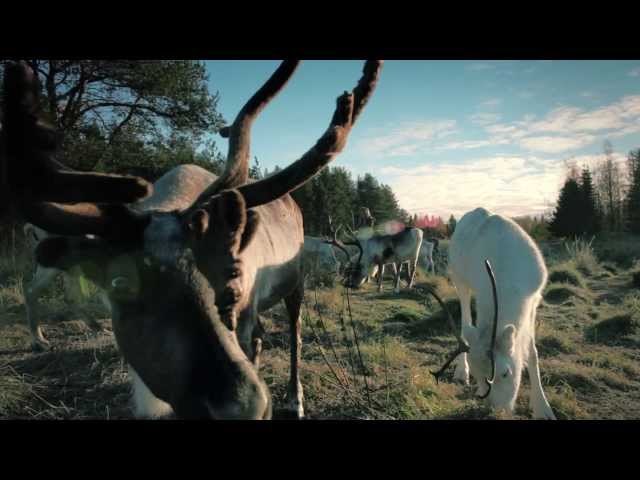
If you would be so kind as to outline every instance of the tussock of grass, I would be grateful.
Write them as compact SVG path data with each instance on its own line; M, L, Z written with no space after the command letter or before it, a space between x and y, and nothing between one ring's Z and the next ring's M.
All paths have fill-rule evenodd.
M567 283L584 289L586 286L584 279L582 275L575 266L574 262L568 261L553 267L549 272L549 282L554 283Z
M566 284L559 284L551 283L546 289L544 296L545 301L552 304L560 304L564 303L573 297L576 297L581 300L587 300L589 297L585 290L575 286Z
M585 331L585 337L587 341L595 343L606 343L604 344L614 343L621 338L635 333L638 331L640 324L637 319L627 312L626 314L617 315L608 318L588 327Z
M567 338L556 335L546 335L548 336L539 337L536 342L537 350L542 357L547 357L556 356L560 354L570 354L576 351L576 344Z
M551 359L545 362L543 377L544 383L555 386L559 386L568 385L575 391L585 394L591 394L599 392L601 388L594 374L594 369L586 366L557 359Z
M575 392L571 386L567 384L562 384L552 389L549 388L545 389L548 400L552 409L558 420L564 420L587 419L589 416L585 409L581 405L577 397Z
M598 260L594 252L592 245L594 239L593 238L589 241L581 239L577 239L571 242L566 242L565 247L568 253L570 259L578 270L584 274L589 275L593 275L599 268Z

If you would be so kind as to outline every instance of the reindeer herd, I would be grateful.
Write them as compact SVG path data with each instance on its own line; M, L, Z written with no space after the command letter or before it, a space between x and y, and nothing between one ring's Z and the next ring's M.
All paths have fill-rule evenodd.
M259 181L248 181L251 128L257 116L285 86L298 67L298 61L284 61L239 112L232 124L219 131L228 141L227 165L220 177L192 164L173 168L152 185L137 177L73 171L56 161L57 133L41 113L38 76L22 61L5 69L2 130L0 140L0 180L13 205L29 223L24 233L32 237L37 268L33 280L24 287L33 350L50 348L38 324L37 296L59 273L81 272L101 289L111 314L116 344L129 369L136 418L232 419L272 419L272 396L259 371L263 332L259 314L284 300L290 323L290 369L286 409L291 418L304 418L304 392L300 377L302 339L300 312L304 294L303 254L313 252L351 288L358 288L377 275L378 290L382 289L385 265L394 270L394 292L399 292L402 267L406 264L409 289L414 285L416 270L421 258L433 272L437 240L425 240L419 228L406 228L396 234L372 234L375 219L367 208L357 213L365 234L349 229L344 243L329 219L329 238L305 237L301 211L289 193L314 177L344 149L352 128L376 89L383 61L365 61L361 78L353 90L339 96L327 130L307 152L280 172ZM449 246L449 273L460 299L462 316L457 348L435 376L438 380L448 365L457 360L454 378L465 383L475 380L478 395L495 407L513 411L525 366L531 381L531 404L534 418L555 418L541 386L535 339L536 312L547 277L544 261L533 240L513 221L480 208L461 217ZM470 303L472 294L477 301L477 322L472 325ZM88 326L101 328L89 317Z

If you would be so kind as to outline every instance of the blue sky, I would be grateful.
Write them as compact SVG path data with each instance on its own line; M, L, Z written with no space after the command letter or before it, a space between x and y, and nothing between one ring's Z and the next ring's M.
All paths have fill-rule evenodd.
M640 147L640 61L386 61L377 89L351 134L348 145L332 164L347 168L355 176L369 172L392 187L402 207L413 213L428 213L447 217L452 213L457 217L480 205L503 215L539 214L552 208L564 179L566 159L593 166L601 157L605 138L613 144L615 159L623 163L628 150ZM361 74L363 61L304 61L287 86L262 113L253 127L252 155L257 155L262 167L286 166L312 146L328 125L339 94L354 87ZM219 110L230 123L244 103L278 66L279 61L206 61L211 90L220 92ZM222 150L226 151L226 141L218 137L216 141Z

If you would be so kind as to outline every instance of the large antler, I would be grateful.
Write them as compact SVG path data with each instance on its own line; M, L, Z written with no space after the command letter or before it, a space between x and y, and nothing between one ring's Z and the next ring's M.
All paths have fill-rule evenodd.
M267 178L253 183L246 184L238 188L246 200L247 209L253 207L268 203L296 189L315 175L343 150L352 127L372 94L378 81L383 61L366 61L362 76L358 84L351 93L346 92L338 98L336 109L328 129L315 145L298 160L286 168Z
M356 264L360 264L363 254L363 248L361 242L358 238L356 233L349 227L347 227L348 231L352 238L352 241L349 241L344 243L345 245L349 245L357 247L359 251L358 258L356 262Z
M479 398L485 399L490 393L495 379L495 347L498 319L498 306L496 282L494 274L490 263L487 258L485 261L485 267L489 276L492 285L492 289L494 304L494 315L492 329L492 334L490 347L487 353L491 363L491 378L484 378L487 385L487 392Z
M221 176L200 195L197 204L222 190L236 187L245 184L248 178L250 155L251 127L255 119L271 100L282 90L297 68L300 62L299 60L285 60L265 83L248 101L240 111L231 125L223 128L219 132L222 137L230 139L225 170Z
M153 190L151 184L138 177L79 172L73 171L56 161L57 134L55 128L44 121L41 109L39 78L24 61L7 66L5 71L3 101L4 114L1 139L3 154L1 159L2 184L27 220L53 233L69 234L73 232L96 233L105 231L108 221L105 217L106 213L117 212L117 217L136 222L137 216L129 214L124 204L140 200L150 195ZM90 203L72 207L49 202L73 203L82 201ZM115 204L108 208L98 207L95 203Z
M338 226L338 228L334 231L332 224L331 218L329 215L329 227L332 238L328 238L324 240L324 243L332 245L336 247L342 251L346 256L348 262L350 258L349 253L345 246L338 238L338 233L342 227L342 225Z
M435 378L437 383L444 372L458 355L469 352L469 345L459 333L452 316L446 305L433 289L429 288L426 288L427 292L433 296L438 302L445 313L449 324L453 331L458 343L456 350L450 354L445 363L437 372L430 372Z

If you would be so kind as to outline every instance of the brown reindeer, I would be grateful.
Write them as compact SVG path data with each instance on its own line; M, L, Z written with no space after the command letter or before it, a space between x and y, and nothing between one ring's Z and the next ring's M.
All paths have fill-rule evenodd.
M291 372L288 390L288 409L297 417L303 417L303 393L299 378L301 338L299 313L303 296L302 251L304 235L301 211L288 193L307 182L340 153L354 124L375 88L383 62L366 61L361 79L352 92L341 95L326 133L298 160L273 176L252 183L248 179L251 127L258 114L285 85L300 62L286 60L242 108L232 124L219 132L230 140L226 169L219 178L194 166L179 166L156 182L153 195L151 185L135 177L73 172L54 161L56 131L44 123L39 109L37 77L23 62L6 69L2 141L6 165L2 178L12 198L27 220L50 232L67 236L43 240L37 248L37 259L44 265L65 270L81 263L91 279L107 291L113 312L113 328L120 351L132 370L137 415L158 416L172 411L180 418L249 419L271 419L271 394L258 372L261 337L258 314L284 299L291 321Z

